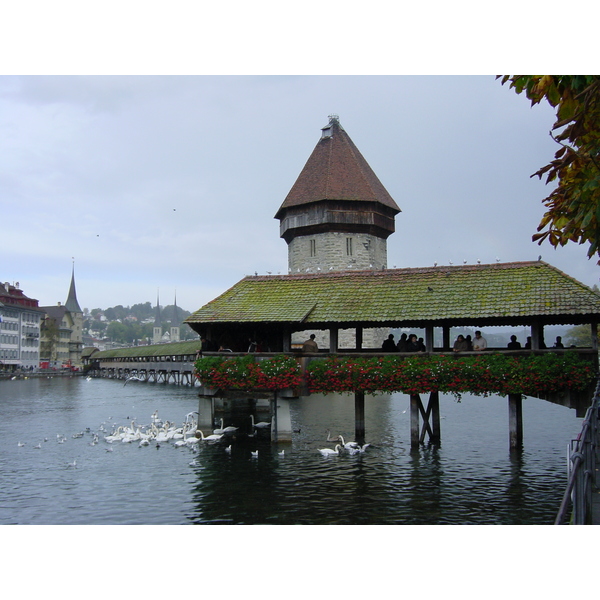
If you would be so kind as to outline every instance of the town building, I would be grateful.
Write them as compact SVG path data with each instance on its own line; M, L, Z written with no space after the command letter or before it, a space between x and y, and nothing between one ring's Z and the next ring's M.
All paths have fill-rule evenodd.
M11 284L7 282L0 285L0 371L32 370L38 368L40 353L40 328L45 312L38 305L38 300L27 297L20 288L19 283Z
M78 303L73 269L67 300L65 304L59 303L55 306L47 306L41 307L45 314L41 329L40 360L40 367L58 369L62 368L81 369L82 365L81 355L83 347L83 312Z

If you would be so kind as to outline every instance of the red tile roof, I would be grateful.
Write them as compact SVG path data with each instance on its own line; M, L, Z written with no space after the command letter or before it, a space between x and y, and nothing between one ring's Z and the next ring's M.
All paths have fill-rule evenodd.
M336 118L330 118L330 135L325 135L320 139L296 181L274 218L282 218L285 209L323 200L366 201L381 203L396 212L401 212L399 207L379 180L369 165Z

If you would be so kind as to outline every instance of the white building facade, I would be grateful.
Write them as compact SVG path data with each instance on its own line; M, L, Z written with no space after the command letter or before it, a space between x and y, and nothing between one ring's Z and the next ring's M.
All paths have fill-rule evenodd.
M30 371L38 368L40 356L40 328L44 313L38 306L38 300L28 298L19 288L19 284L0 283L0 371Z

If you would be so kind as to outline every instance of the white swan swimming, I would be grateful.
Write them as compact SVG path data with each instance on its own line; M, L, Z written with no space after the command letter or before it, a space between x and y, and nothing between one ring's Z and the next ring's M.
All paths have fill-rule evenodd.
M206 436L205 437L201 429L196 430L200 433L200 437L203 441L214 442L218 441L222 438L224 434L213 434Z
M319 452L324 456L326 456L339 455L339 451L342 447L338 444L336 444L335 449L327 448L319 449Z
M252 427L255 428L263 429L271 426L271 422L260 422L256 423L254 422L254 418L252 414L250 414L251 421L252 423Z
M327 438L326 441L329 442L334 442L340 441L340 437L339 435L333 438L331 438L331 434L330 429L326 429L327 434Z
M251 456L254 458L258 458L258 450L254 451L251 451Z
M349 449L355 450L359 450L361 445L354 441L346 443L345 443L344 439L342 435L339 436L342 446L347 450L351 450Z

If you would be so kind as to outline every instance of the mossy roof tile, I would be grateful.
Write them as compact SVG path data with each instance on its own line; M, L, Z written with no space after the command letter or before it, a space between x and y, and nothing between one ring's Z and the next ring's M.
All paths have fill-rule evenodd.
M538 261L497 264L328 273L311 275L263 276L247 277L190 316L185 322L192 324L245 322L323 324L349 323L390 324L440 322L479 322L503 319L507 320L543 318L548 322L573 322L584 317L600 317L600 295L549 264Z

